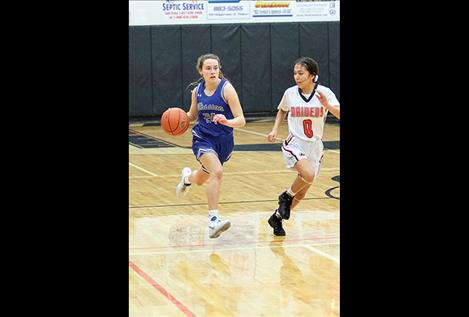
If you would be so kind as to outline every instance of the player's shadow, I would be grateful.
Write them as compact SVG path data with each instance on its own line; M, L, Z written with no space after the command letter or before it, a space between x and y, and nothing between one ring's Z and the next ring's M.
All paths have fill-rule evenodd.
M275 237L271 242L269 246L274 255L281 260L280 275L280 283L282 292L285 292L282 297L287 300L289 294L300 301L311 305L314 301L313 292L312 288L315 286L307 282L301 270L293 259L287 255L283 246L284 238Z
M229 266L224 263L221 257L216 253L214 252L209 255L209 262L213 269L214 269L222 274L227 276L231 276L231 270Z
M220 316L232 316L232 312L236 310L238 304L236 296L228 296L229 291L226 286L231 278L231 269L223 260L221 256L214 252L207 257L198 258L191 256L182 257L171 267L170 272L171 276L180 283L184 285L185 290L193 303L201 305L200 309L203 313L201 315L209 317Z

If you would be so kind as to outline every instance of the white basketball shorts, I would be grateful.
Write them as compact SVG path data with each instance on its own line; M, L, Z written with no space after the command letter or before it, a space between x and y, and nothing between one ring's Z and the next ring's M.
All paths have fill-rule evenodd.
M312 167L315 172L315 176L318 176L324 153L324 148L322 140L318 138L313 137L311 141L305 141L293 136L289 134L285 141L282 144L282 150L285 163L287 168L290 169L294 168L294 165L300 160L305 159L309 161Z

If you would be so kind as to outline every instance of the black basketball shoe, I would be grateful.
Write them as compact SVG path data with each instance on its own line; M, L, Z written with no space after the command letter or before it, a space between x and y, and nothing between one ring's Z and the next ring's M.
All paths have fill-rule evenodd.
M288 220L290 216L290 208L292 203L293 197L292 197L286 193L288 192L284 191L278 198L278 203L279 205L278 212L281 218L284 219Z
M273 234L277 236L284 236L286 235L285 231L282 226L282 219L280 219L276 216L277 210L271 215L271 216L268 221L269 225L273 228Z

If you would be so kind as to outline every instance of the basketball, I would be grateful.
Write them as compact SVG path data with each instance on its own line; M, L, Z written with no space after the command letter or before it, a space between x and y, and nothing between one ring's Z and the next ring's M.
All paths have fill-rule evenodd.
M186 111L180 108L173 107L167 109L163 114L161 118L161 126L165 132L171 135L176 136L180 135L186 132L189 126L189 120Z

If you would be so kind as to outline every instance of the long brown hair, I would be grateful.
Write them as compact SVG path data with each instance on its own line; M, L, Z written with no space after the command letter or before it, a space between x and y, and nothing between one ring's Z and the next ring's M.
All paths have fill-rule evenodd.
M223 78L227 79L224 75L221 70L221 63L219 58L217 55L210 53L202 55L197 58L196 69L199 73L202 69L204 61L208 59L213 59L217 60L219 67L219 78ZM199 79L189 84L186 88L186 90L189 88L197 86L203 79L203 77L200 77Z

